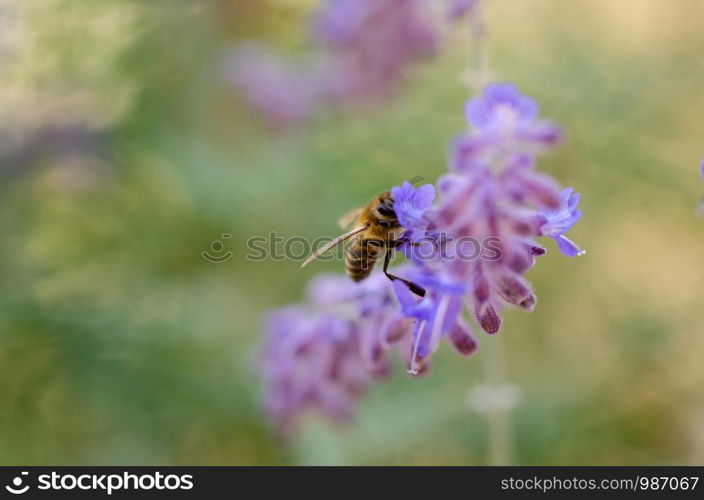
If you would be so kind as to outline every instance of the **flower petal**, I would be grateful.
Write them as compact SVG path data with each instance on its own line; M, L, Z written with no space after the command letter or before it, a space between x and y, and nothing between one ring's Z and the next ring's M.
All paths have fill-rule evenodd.
M578 245L566 237L561 235L554 239L557 243L558 247L563 254L569 257L575 257L583 254L584 252Z

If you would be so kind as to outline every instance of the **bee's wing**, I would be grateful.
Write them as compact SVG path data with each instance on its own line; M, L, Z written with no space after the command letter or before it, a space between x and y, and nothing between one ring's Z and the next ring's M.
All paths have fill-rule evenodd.
M357 208L349 211L340 217L337 222L338 226L343 229L347 227L355 221L359 216L362 211L362 208Z
M305 266L317 258L321 256L339 244L351 237L367 229L366 227L359 227L342 235L334 239L319 249L311 255L302 263L301 268Z

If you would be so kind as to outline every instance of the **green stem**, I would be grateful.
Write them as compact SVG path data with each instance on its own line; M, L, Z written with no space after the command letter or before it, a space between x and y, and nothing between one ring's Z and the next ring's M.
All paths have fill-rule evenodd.
M511 465L513 461L513 441L511 421L511 410L500 404L489 409L486 413L488 432L487 437L488 441L489 465ZM505 349L502 335L496 335L484 342L483 358L485 385L499 390L507 384L506 375L506 360Z
M513 461L513 441L511 421L511 409L502 404L497 404L490 407L485 413L487 419L488 461L490 465L511 465ZM486 24L484 19L487 0L481 0L476 6L471 20L470 35L472 42L472 48L469 61L470 81L471 90L476 94L480 93L489 80L488 41L486 30ZM502 335L496 335L487 339L483 344L482 355L485 386L497 390L503 390L507 385L506 372L506 360L505 349Z
M481 0L474 8L472 19L470 21L470 36L472 43L472 47L469 64L470 73L469 77L470 81L470 88L474 94L480 93L486 84L489 83L488 56L488 41L486 31L486 25L484 21L484 16L487 0Z

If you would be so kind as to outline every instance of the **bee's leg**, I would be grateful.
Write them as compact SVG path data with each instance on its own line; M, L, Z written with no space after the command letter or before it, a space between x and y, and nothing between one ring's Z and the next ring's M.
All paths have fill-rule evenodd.
M408 286L409 290L420 297L424 297L426 293L425 289L419 285L413 282L403 278L394 275L388 272L388 267L390 263L393 251L393 248L389 246L386 250L385 255L383 270L384 274L391 280L398 280L402 282Z
M410 246L413 247L419 247L423 244L420 242L413 242L406 238L400 238L396 240L395 240L390 244L392 248L396 249L404 245Z

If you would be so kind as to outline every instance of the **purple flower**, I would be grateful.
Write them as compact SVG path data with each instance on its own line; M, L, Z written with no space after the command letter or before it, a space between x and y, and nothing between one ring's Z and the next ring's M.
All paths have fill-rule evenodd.
M363 25L367 22L372 11L364 1L346 0L324 0L313 27L313 33L321 41L331 46L342 46L353 43Z
M541 231L543 235L555 239L561 252L569 257L573 257L585 254L586 252L564 235L568 231L572 228L581 217L581 211L577 208L580 200L580 195L576 193L573 194L573 188L569 187L562 192L561 199L560 208L556 210L542 210L539 216L541 220Z
M465 119L476 129L482 131L506 127L513 127L519 124L525 124L534 121L538 114L538 105L532 98L522 95L513 83L491 83L486 86L482 95L469 100L465 108Z
M471 16L476 7L480 0L449 0L449 5L447 11L447 17L451 20L455 20L463 18L469 15Z
M530 313L538 301L525 275L545 251L534 239L541 236L553 237L568 256L582 251L563 235L579 220L578 197L571 189L563 191L552 177L535 171L534 148L526 148L526 138L539 136L548 124L538 119L538 107L534 100L521 94L513 84L489 84L481 95L470 100L466 107L466 118L476 129L453 141L450 152L451 173L438 180L438 205L424 210L422 227L433 227L429 235L444 235L446 239L440 242L442 258L411 259L417 270L406 273L427 289L427 295L421 300L414 298L399 284L394 285L405 315L417 321L413 336L422 359L436 348L438 336L447 335L459 321L459 311L455 315L454 304L465 304L479 326L487 333L496 334L502 326L501 310L507 306L516 306ZM438 323L437 316L442 302L453 304L451 314ZM461 285L462 289L450 291L439 283ZM475 242L471 253L461 246L468 241ZM437 325L434 334L427 333L431 322ZM552 141L543 141L542 148L550 145Z
M401 186L391 188L391 194L394 200L394 210L401 225L408 230L425 231L428 225L428 221L425 217L425 213L432 205L435 195L435 187L429 183L416 188L409 182L405 181Z
M247 51L244 56L236 56L230 80L243 95L250 106L279 128L288 127L306 122L320 109L362 104L379 99L393 96L403 81L406 67L433 54L438 43L438 30L424 0L326 0L318 13L312 29L314 37L323 49L317 57L312 57L308 67L293 67L265 51Z
M249 106L256 110L265 118L268 125L274 129L280 130L310 120L314 111L314 104L319 98L319 93L312 81L311 73L284 61L260 46L251 44L242 47L234 53L226 68L227 77L231 83L240 89Z
M423 0L328 0L323 8L315 26L315 33L328 50L326 59L327 69L320 80L322 91L329 103L362 102L379 97L391 97L403 80L404 69L409 65L434 53L438 38L435 26Z
M516 144L543 147L552 145L559 141L561 134L560 127L550 122L537 120L539 109L535 100L520 93L516 86L511 83L491 83L486 86L482 95L469 100L465 107L465 117L468 123L477 131L492 139L489 143L504 142L503 146L516 148Z
M314 315L304 307L289 307L270 314L266 322L267 333L262 358L262 373L265 384L264 407L281 433L286 436L295 431L298 414L309 407L317 407L335 420L343 420L349 416L357 394L365 384L366 373L355 368L355 359L347 354L355 351L349 347L355 342L350 325L340 318L325 314Z
M406 285L398 281L394 281L394 290L401 306L402 314L415 320L411 348L408 353L407 372L413 375L419 374L432 353L437 349L441 339L447 336L461 354L470 355L476 350L476 343L471 330L466 323L460 323L460 314L462 310L462 296L466 289L466 284L454 282L420 270L407 277L426 288L426 294L422 299L410 292Z
M564 235L580 220L579 197L571 188L562 190L554 178L536 171L535 148L526 148L525 138L538 132L547 122L538 121L536 102L522 94L511 84L493 84L467 105L467 117L476 129L452 143L450 172L437 180L438 199L434 206L435 188L429 184L416 188L407 182L392 189L397 217L408 234L421 235L440 250L433 258L411 257L410 263L394 268L394 274L418 284L426 291L421 298L399 279L391 283L381 271L356 284L342 276L321 276L310 284L307 303L275 312L268 320L263 360L266 393L265 406L279 429L292 430L304 409L315 408L337 421L350 418L360 394L375 380L389 373L389 352L398 349L411 375L422 375L428 372L431 357L445 338L460 354L471 355L477 348L477 341L463 314L473 317L477 325L488 334L497 334L502 326L502 308L516 307L530 313L538 301L526 275L546 250L535 241L540 237L554 238L562 252L572 257L584 252Z
M265 322L266 333L261 358L261 371L265 385L264 408L281 434L286 437L295 433L302 413L308 409L316 409L335 421L345 421L352 417L358 399L374 380L389 374L388 352L393 346L402 344L410 332L411 322L400 313L390 282L382 273L375 273L361 283L354 283L344 276L323 275L317 278L309 286L307 303L278 310L269 314Z

